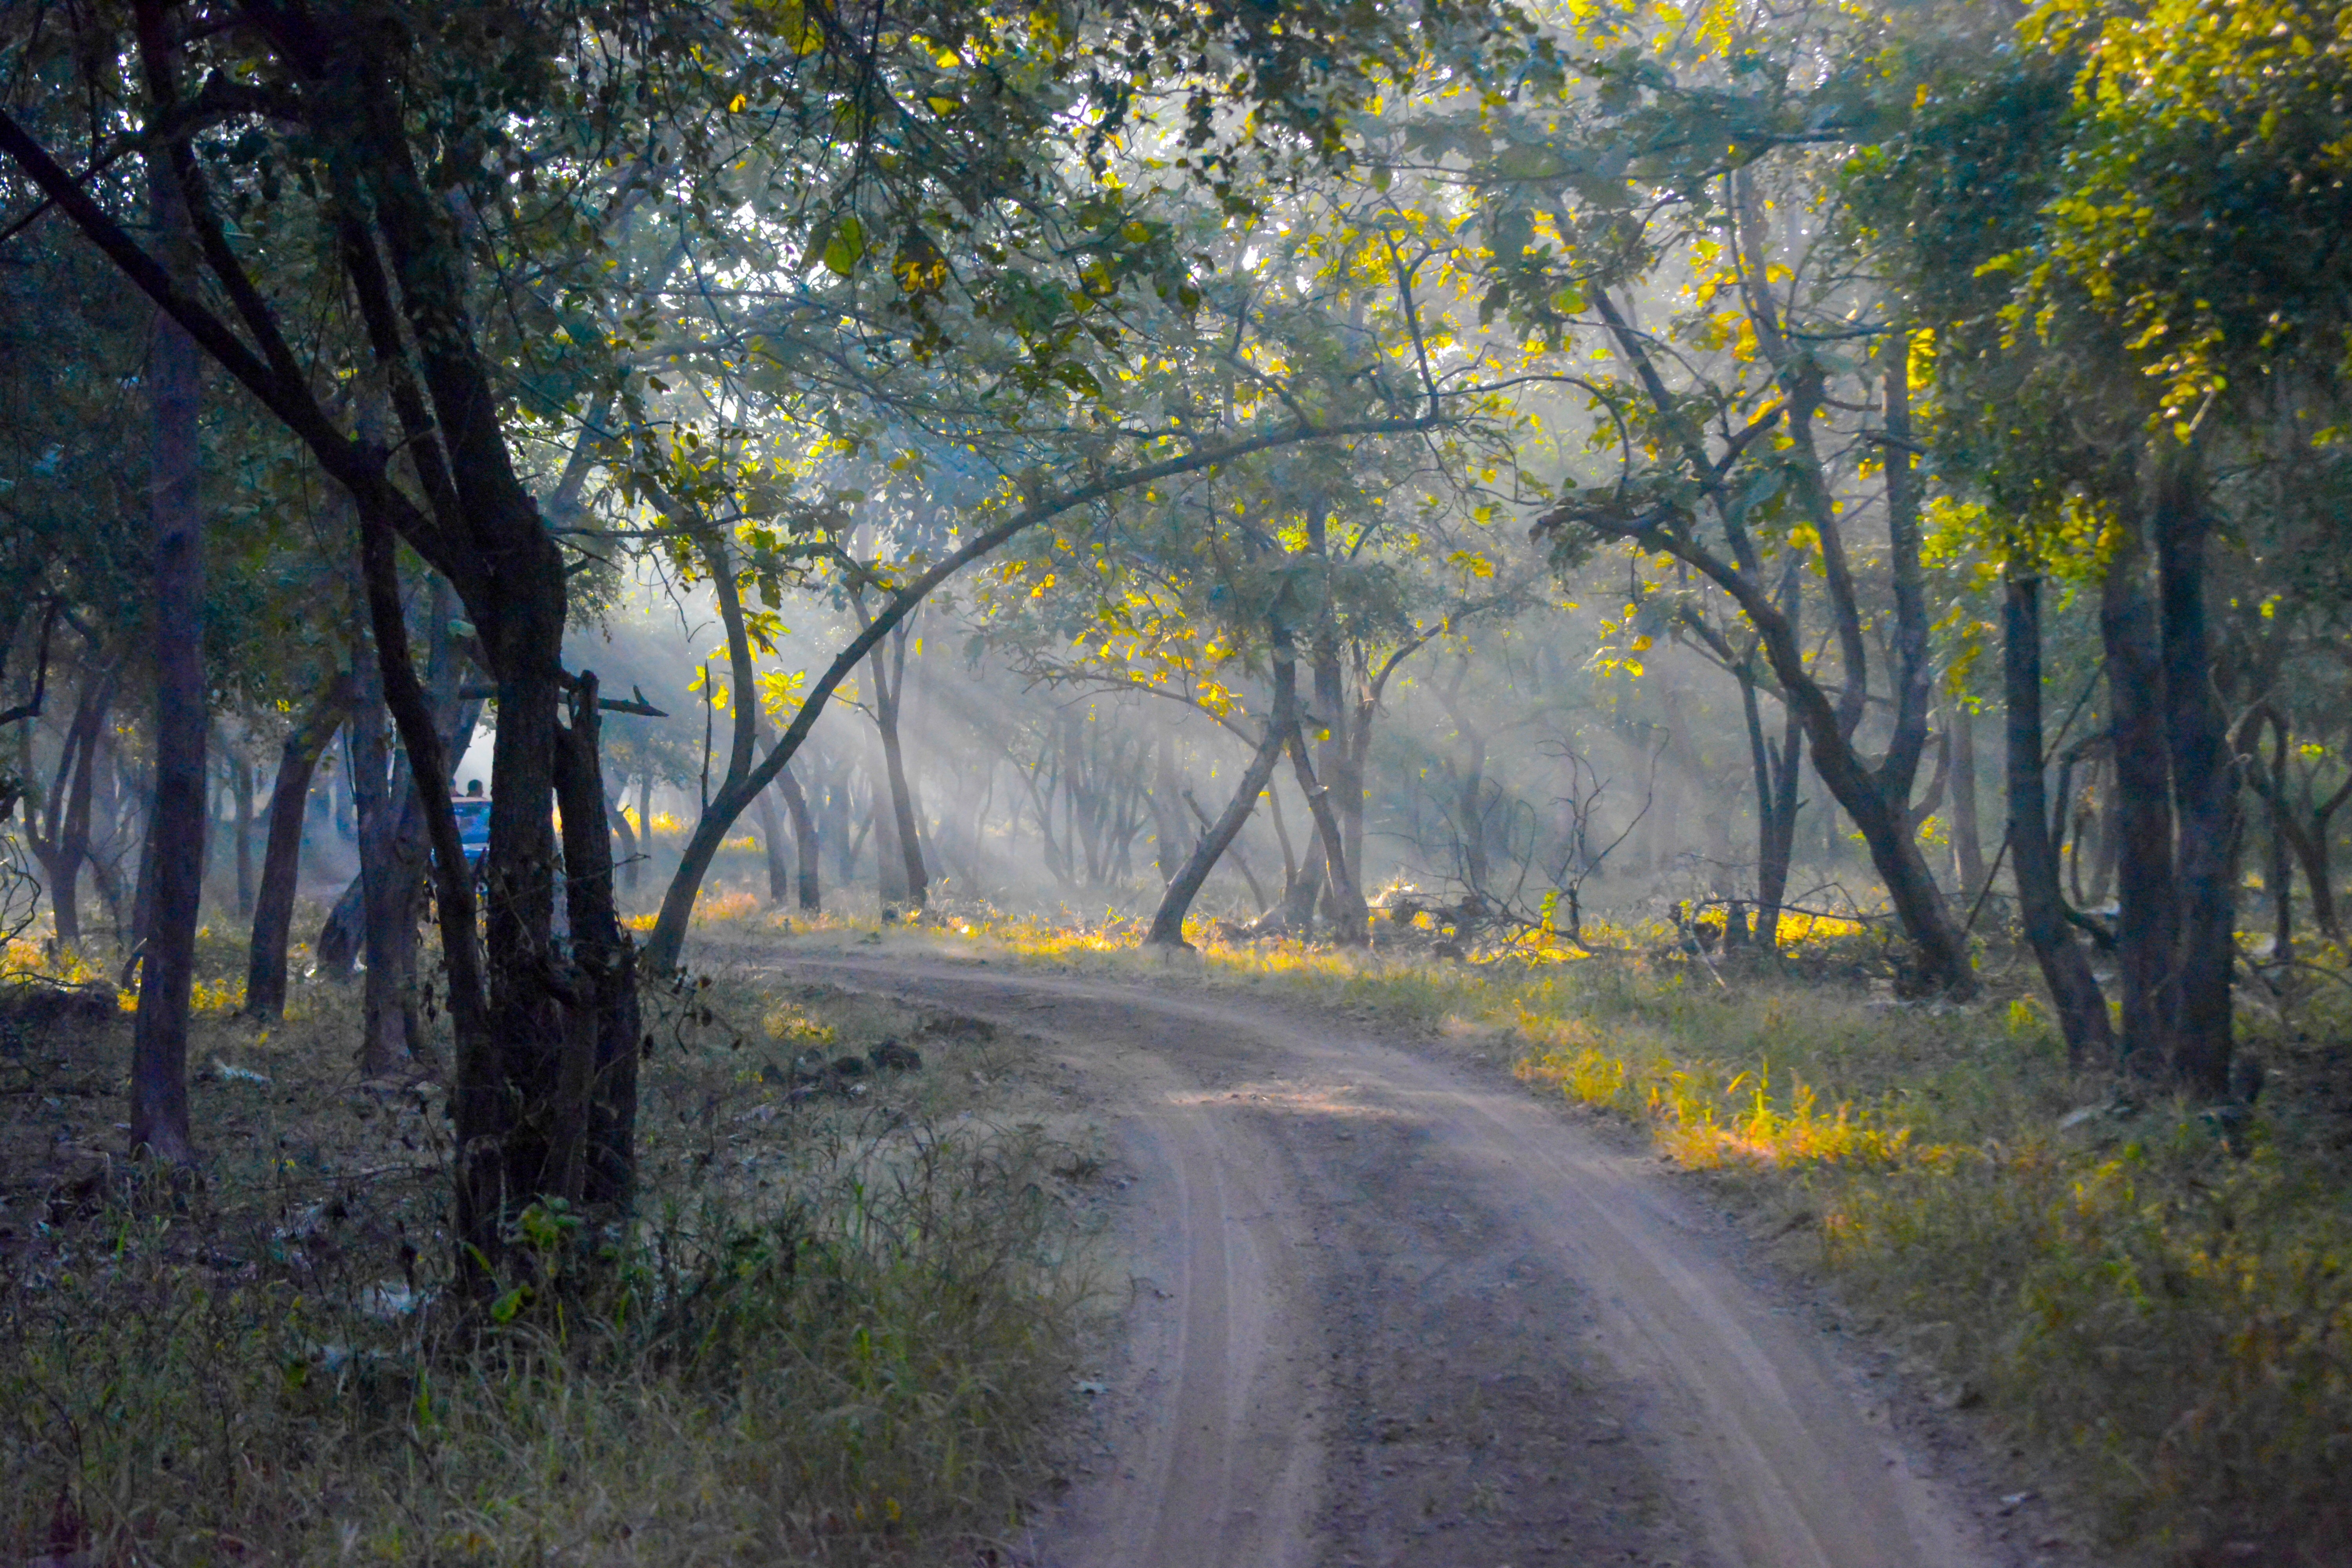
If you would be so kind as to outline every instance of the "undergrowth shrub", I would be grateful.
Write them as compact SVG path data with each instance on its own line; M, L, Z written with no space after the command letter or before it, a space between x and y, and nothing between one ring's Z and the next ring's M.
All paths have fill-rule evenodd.
M1031 1473L1029 1442L1056 1401L1072 1282L1054 1259L1056 1220L1040 1185L1042 1151L1024 1142L923 1135L888 1157L851 1161L757 1219L713 1202L664 1215L616 1248L584 1293L462 1331L388 1285L325 1300L281 1282L226 1283L176 1249L173 1220L121 1216L107 1245L47 1274L18 1274L0 1288L0 1555L85 1549L91 1563L859 1563L905 1560L986 1524L1007 1525Z
M773 1040L852 1051L914 1021L857 1003L724 979L646 991L656 1049L642 1081L638 1214L625 1223L535 1208L519 1225L517 1281L472 1311L447 1301L446 1127L432 1084L363 1084L352 1072L357 1000L352 987L306 982L279 1026L201 1018L196 1121L209 1150L199 1184L157 1191L103 1153L104 1131L49 1121L65 1157L51 1175L0 1181L0 1565L52 1558L81 1564L894 1563L972 1558L1006 1534L1045 1474L1040 1442L1067 1399L1071 1330L1087 1287L1055 1168L1067 1152L967 1113L957 1046L925 1037L935 1067L802 1104L775 1075ZM28 1088L7 1103L37 1105L46 1085L102 1108L119 1094L120 1040L49 1034L9 1063Z

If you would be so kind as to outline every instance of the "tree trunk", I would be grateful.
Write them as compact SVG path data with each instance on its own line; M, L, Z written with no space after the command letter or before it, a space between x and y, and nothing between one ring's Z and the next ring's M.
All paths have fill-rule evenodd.
M1371 734L1380 709L1380 698L1360 673L1349 732L1344 785L1334 785L1339 794L1339 809L1348 857L1360 892L1363 887L1367 800Z
M2306 776L2301 814L2289 799L2286 761L2295 751L2287 718L2270 703L2263 701L2251 710L2243 721L2234 750L2243 758L2256 791L2266 802L2276 854L2289 851L2300 867L2310 891L2314 922L2331 942L2344 942L2334 905L2330 871L2332 817L2352 796L2352 778L2325 802L2315 800ZM2273 731L2273 757L2266 766L2260 749L2261 730L2266 722ZM2284 890L2293 878L2291 867L2278 884ZM2273 911L2282 921L2292 920L2284 906Z
M2128 541L2116 554L2104 583L2100 616L2109 694L2119 838L2117 946L2123 1059L2136 1069L2153 1073L2167 1058L2168 1022L2174 1009L2169 985L2178 916L2174 897L2174 818L2165 734L2163 670L2159 658L2155 610L2147 592L2145 554L2135 541Z
M2105 1003L2065 916L2045 786L2039 581L2020 576L2008 583L2004 608L2004 683L2007 711L2007 773L2010 841L2021 911L2027 936L2053 999L2071 1062L2079 1066L2087 1056L2106 1060L2115 1048Z
M2267 840L2269 858L2267 879L2273 921L2273 963L2282 966L2292 963L2294 952L2293 887L2294 857L2287 805L2282 789L2267 796L2269 811ZM2284 784L2291 739L2284 724L2274 724L2271 776Z
M282 745L267 815L264 853L252 920L245 1007L249 1016L267 1020L282 1016L286 999L288 952L310 785L317 766L344 720L356 690L352 675L337 670L316 695Z
M1757 796L1758 837L1757 905L1752 933L1754 943L1768 950L1777 949L1778 925L1792 859L1798 804L1796 795L1803 733L1792 708L1787 711L1783 736L1777 749L1764 735L1754 673L1744 665L1735 670L1741 689L1743 714L1749 742L1751 772Z
M887 763L877 735L865 763L868 791L868 813L875 856L875 878L881 915L887 920L908 902L908 859L900 845L898 826L887 777Z
M1286 854L1286 882L1278 917L1278 930L1305 935L1311 931L1317 904L1327 893L1330 881L1325 847L1318 835L1310 808L1308 838L1303 851L1293 859ZM1271 797L1276 810L1279 811L1278 786Z
M606 801L601 770L597 681L593 672L582 672L572 692L568 725L559 730L557 791L563 818L564 893L570 929L570 965L589 994L573 1005L574 1016L587 1013L593 1042L585 1054L585 1161L579 1191L586 1203L625 1205L634 1192L634 1137L642 1021L636 989L635 944L619 921L613 893L613 857L604 806Z
M927 902L929 880L922 856L919 831L904 763L898 723L905 687L905 662L909 634L903 622L889 637L889 679L885 679L884 649L877 647L872 657L877 690L876 717L881 742L889 812L898 850L904 866L904 900L919 910ZM886 807L877 803L877 818Z
M202 635L205 603L199 489L201 365L196 345L176 321L157 312L148 367L154 440L150 479L155 549L152 618L156 688L153 798L144 848L142 879L152 885L152 904L136 938L143 947L131 1069L130 1145L173 1166L194 1163L185 1070L204 853L208 721ZM190 270L188 216L164 150L148 152L151 208L155 229L183 278ZM142 4L139 17L152 89L168 103L168 78L162 76L161 9Z
M639 777L637 792L637 830L639 853L650 863L654 843L654 821L652 808L653 773L649 765Z
M1473 725L1459 696L1470 667L1469 655L1463 654L1450 681L1439 690L1440 700L1465 746L1465 754L1455 774L1454 813L1458 823L1457 861L1471 893L1483 895L1491 878L1485 822L1485 767L1487 742L1482 731Z
M638 888L640 851L637 835L629 821L625 806L627 791L627 780L620 780L618 793L607 799L608 828L621 842L616 866L622 887L634 892Z
M2210 1098L2227 1094L2233 1042L2234 888L2230 869L2238 836L2238 784L2218 695L2205 595L2205 552L2212 521L2196 483L2194 454L2170 452L2158 465L2153 529L2157 540L2168 742L2179 835L2180 927L2174 969L2179 983L2168 1063L2176 1078Z
M463 655L446 628L454 609L446 585L436 579L433 585L433 636L428 643L428 694L446 757L462 757L473 743L473 731L482 716L481 700L461 697ZM393 835L385 851L401 887L422 889L430 848L426 843L424 801L407 750L401 748L387 798L393 805ZM321 970L347 974L367 942L367 877L362 874L347 881L310 951ZM401 966L397 990L411 1000L417 990L413 936L394 939L412 957ZM446 795L453 781L443 777L436 792ZM422 1037L409 1029L409 1049Z
M1329 801L1328 790L1318 784L1302 731L1294 725L1289 748L1292 763L1317 828L1326 872L1325 882L1331 901L1338 907L1333 925L1340 941L1349 945L1365 945L1369 941L1369 911L1360 891L1345 879L1339 868L1344 863L1345 848L1338 816Z
M1865 764L1853 742L1867 698L1866 647L1836 510L1812 447L1811 420L1823 395L1819 373L1772 331L1759 340L1790 386L1787 419L1794 489L1817 535L1844 669L1834 706L1811 669L1790 616L1774 604L1762 580L1763 563L1738 504L1706 447L1704 433L1668 388L1648 348L1605 291L1595 291L1593 304L1680 448L1693 481L1708 500L1733 552L1727 561L1675 516L1656 513L1634 516L1574 500L1538 523L1539 530L1579 520L1605 536L1632 539L1645 549L1668 551L1730 594L1758 634L1785 697L1801 716L1817 774L1862 835L1902 928L1916 952L1920 984L1965 998L1976 986L1965 943L1910 829L1907 808L1925 742L1930 670L1906 366L1901 353L1889 353L1885 373L1889 563L1895 592L1895 720L1885 754L1875 767Z
M115 668L87 679L63 741L46 805L47 832L35 835L29 843L47 879L55 939L62 950L76 951L79 945L78 886L83 863L89 858L89 829L100 735L119 683Z
M1322 782L1318 797L1339 828L1325 845L1325 915L1343 931L1364 905L1360 868L1346 828L1351 805L1360 819L1363 787L1353 768L1352 705L1348 700L1342 651L1335 626L1331 625L1328 596L1323 626L1318 628L1312 660L1318 717L1324 725L1313 749L1311 773Z
M1182 867L1186 853L1183 844L1191 836L1183 803L1182 784L1175 765L1173 735L1163 732L1157 740L1154 751L1154 773L1150 799L1154 819L1154 865L1164 888Z
M762 792L753 804L767 873L767 902L771 905L781 905L788 899L791 876L785 857L781 828L770 793Z
M1190 948L1182 934L1182 922L1212 869L1240 832L1269 782L1296 726L1296 666L1287 639L1277 632L1273 660L1273 702L1264 735L1229 805L1198 843L1183 867L1164 890L1145 941L1147 945L1167 948Z
M398 928L412 916L412 902L401 875L397 852L398 806L392 795L391 759L381 681L373 658L363 647L353 659L359 689L350 724L351 780L359 822L362 905L358 929L365 953L360 1069L364 1077L387 1076L408 1049L404 993L406 980Z
M793 824L796 855L796 888L798 907L803 912L814 915L822 912L820 843L816 819L793 771L788 767L778 772L777 782Z
M1985 879L1979 806L1973 713L1966 701L1955 697L1946 721L1951 746L1951 808L1956 870L1963 900L1973 900L1982 888Z
M234 753L232 786L235 795L233 824L236 877L235 913L238 919L249 919L254 907L254 870L251 844L253 821L252 802L255 782L251 758L241 743Z

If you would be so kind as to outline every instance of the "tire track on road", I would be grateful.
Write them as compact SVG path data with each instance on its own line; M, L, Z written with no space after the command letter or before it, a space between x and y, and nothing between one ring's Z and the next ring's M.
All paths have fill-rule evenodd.
M1650 1169L1520 1091L1486 1084L1314 1016L1248 999L920 959L792 950L777 956L791 972L990 1016L1061 1042L1114 1121L1138 1182L1126 1196L1138 1288L1106 1474L1075 1489L1034 1542L1042 1568L1286 1568L1292 1564L1687 1562L1703 1555L1721 1568L1981 1568L2015 1562L1873 1414L1862 1384L1795 1315L1776 1309Z

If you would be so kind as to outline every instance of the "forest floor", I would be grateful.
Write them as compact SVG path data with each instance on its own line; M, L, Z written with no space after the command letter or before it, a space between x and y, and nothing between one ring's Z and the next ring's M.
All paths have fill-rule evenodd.
M0 1568L201 1568L322 1563L462 1565L1003 1563L1008 1522L1047 1476L1043 1444L1077 1402L1067 1348L1086 1277L1063 1253L1091 1198L1091 1155L1044 1138L1028 1045L961 1015L772 976L648 986L637 1132L639 1205L628 1228L544 1214L521 1225L544 1299L505 1298L488 1325L450 1307L446 1121L430 1069L371 1079L357 1071L357 984L298 973L287 1017L265 1027L236 1016L239 944L204 942L190 1086L202 1170L174 1189L122 1155L130 1015L109 994L0 989Z
M1634 1128L1532 1094L1490 1033L1431 1029L1204 983L1186 969L1056 973L986 945L919 936L718 937L700 958L974 1016L1041 1041L1063 1141L1097 1140L1112 1315L1088 1351L1092 1412L1061 1461L1066 1491L1034 1521L1025 1553L1038 1568L1234 1564L1678 1564L1950 1568L2086 1563L2085 1531L1977 1428L1892 1334L1878 1334L1775 1252L1790 1217L1720 1184L1673 1173Z

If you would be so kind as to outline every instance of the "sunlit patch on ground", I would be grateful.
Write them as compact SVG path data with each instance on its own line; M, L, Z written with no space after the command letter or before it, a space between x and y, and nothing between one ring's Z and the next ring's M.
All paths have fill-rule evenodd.
M1305 1085L1293 1082L1270 1081L1173 1093L1166 1097L1168 1104L1189 1106L1235 1104L1300 1116L1316 1116L1354 1120L1394 1120L1399 1113L1391 1108L1370 1105L1350 1097L1350 1085Z

